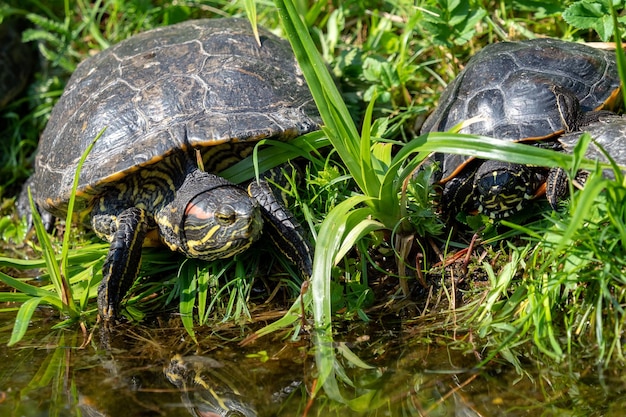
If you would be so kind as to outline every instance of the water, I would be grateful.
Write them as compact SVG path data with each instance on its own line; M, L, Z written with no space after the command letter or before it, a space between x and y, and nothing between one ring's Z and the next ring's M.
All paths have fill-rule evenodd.
M200 329L196 345L175 320L151 328L122 326L108 350L98 346L98 335L84 349L77 348L83 341L82 332L50 329L57 319L39 317L18 347L6 347L14 317L14 312L0 313L0 416L259 416L613 416L622 416L626 405L626 375L622 369L609 369L578 363L541 363L520 356L523 368L517 370L499 356L478 372L470 370L482 357L482 352L474 352L466 336L421 330L420 322L380 321L376 324L352 324L338 333L336 340L342 342L373 368L364 369L353 366L349 360L340 360L355 386L339 384L345 398L352 399L351 403L343 404L329 400L322 391L314 400L309 394L316 382L315 351L306 334L297 341L286 341L283 334L268 335L242 347L238 341L251 332L249 328Z

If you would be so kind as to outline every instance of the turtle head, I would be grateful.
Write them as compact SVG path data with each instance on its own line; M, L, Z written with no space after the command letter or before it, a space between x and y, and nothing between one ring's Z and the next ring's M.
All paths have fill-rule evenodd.
M475 173L474 182L474 194L478 202L478 210L492 218L498 219L509 216L522 210L527 204L529 200L533 199L541 183L541 179L537 172L536 168L518 164L490 160L483 163Z
M241 188L217 176L199 171L195 171L188 175L172 202L163 207L155 216L162 238L171 249L179 251L190 257L208 260L231 257L245 250L260 236L263 223L258 203Z

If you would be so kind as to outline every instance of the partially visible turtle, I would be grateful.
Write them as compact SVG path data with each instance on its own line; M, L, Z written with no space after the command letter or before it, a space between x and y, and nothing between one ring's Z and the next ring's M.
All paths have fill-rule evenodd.
M34 53L30 45L23 43L21 34L22 22L15 20L5 21L0 24L0 108L3 108L11 102L24 88L33 69L34 63Z
M160 240L173 250L194 258L213 260L232 256L246 250L266 230L284 254L296 264L304 275L310 275L312 266L310 245L303 237L301 228L274 195L265 180L253 181L246 190L215 175L251 153L257 141L267 138L288 140L318 128L318 112L288 42L261 28L259 46L246 19L212 19L190 21L138 34L88 59L79 65L54 109L40 142L32 184L36 204L56 216L65 216L79 159L89 145L102 132L82 167L78 184L75 209L81 220L92 227L99 236L111 242L98 293L99 312L105 323L117 317L120 302L137 275L144 241ZM197 167L197 153L201 154L204 168Z
M580 131L567 134L558 138L558 141L563 151L571 153L581 137L584 133L588 133L592 139L587 148L585 154L585 158L593 160L597 160L602 163L610 163L605 152L620 166L626 166L626 116L609 115L598 118L600 119L583 127ZM603 174L606 178L615 179L615 172L611 169L604 169Z
M598 120L588 124L579 131L566 134L558 138L558 142L561 150L565 152L572 153L575 147L584 133L588 133L592 139L589 143L585 153L585 158L598 161L602 163L609 163L607 153L616 164L623 167L626 166L626 116L610 115L602 115ZM558 186L565 180L565 173L561 171L554 171L555 178L551 181L550 185L555 187L554 191L548 194L550 204L556 209L558 203L565 195L568 188L564 186ZM603 169L603 174L606 178L615 179L615 174L614 169ZM578 174L578 179L583 183L588 173L583 171Z
M574 131L589 121L583 115L602 109L613 109L620 104L620 82L614 53L597 49L581 44L552 39L537 39L518 42L502 42L487 46L472 58L464 69L447 87L441 97L439 106L424 123L421 133L450 130L460 123L466 122L459 132L489 136L508 141L538 143L550 140L567 131ZM545 181L546 170L521 165L495 161L482 161L470 156L448 154L435 156L441 165L442 207L447 212L467 212L477 210L495 218L506 217L522 209L536 194Z

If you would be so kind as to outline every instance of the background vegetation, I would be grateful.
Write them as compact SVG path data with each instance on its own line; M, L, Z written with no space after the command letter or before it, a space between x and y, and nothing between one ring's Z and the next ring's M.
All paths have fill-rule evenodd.
M480 365L499 355L522 370L521 352L561 361L582 355L606 367L624 362L622 347L626 282L626 220L623 177L611 182L597 174L557 213L539 201L530 213L496 224L482 217L468 219L470 232L454 233L437 215L427 169L412 180L411 172L431 150L470 147L500 158L518 158L527 163L564 166L574 173L581 156L531 152L523 145L503 148L490 142L447 134L418 137L419 125L436 105L440 93L473 54L489 43L548 36L574 41L609 41L623 22L623 1L612 1L618 16L612 19L609 1L472 1L468 0L348 1L338 2L255 2L258 23L291 40L325 122L324 132L300 140L312 143L307 159L306 181L293 192L293 208L316 242L315 272L308 289L284 261L267 266L265 249L257 249L231 260L206 264L147 249L141 275L126 302L127 317L147 323L162 311L179 311L190 334L194 327L227 320L240 324L254 319L253 309L270 299L289 309L282 319L258 332L257 336L284 328L294 338L313 327L322 381L331 397L341 400L343 395L336 384L337 353L343 354L343 361L365 367L346 350L335 350L331 342L342 339L331 324L353 320L375 320L382 310L401 316L406 326L426 326L433 331L454 334L449 343L480 353ZM96 318L94 300L106 247L85 230L58 226L49 243L40 229L37 240L15 212L15 199L31 170L37 139L72 70L85 58L140 31L193 18L246 15L246 4L237 2L83 1L25 1L0 5L0 18L21 16L32 24L22 35L40 54L39 66L24 94L2 111L0 154L1 239L0 278L7 286L0 299L17 314L12 343L18 343L37 308L49 304L63 313L58 325L82 325L91 330ZM243 181L254 173L249 160L224 175ZM281 160L281 147L263 147L263 155ZM58 267L63 232L68 238L64 245L62 268ZM477 243L468 251L474 230L480 230ZM299 320L302 307L312 322ZM24 271L35 271L36 278L23 278Z

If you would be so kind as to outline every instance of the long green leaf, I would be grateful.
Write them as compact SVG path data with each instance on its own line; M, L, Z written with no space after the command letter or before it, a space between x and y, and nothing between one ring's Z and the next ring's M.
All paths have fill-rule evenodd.
M59 264L56 259L54 250L50 238L47 233L38 210L34 203L30 189L29 187L28 193L33 223L37 237L42 247L42 252L45 262L47 270L51 278L52 283L54 284L57 296L60 298L63 293L63 289L60 283L61 272ZM57 277L55 279L51 277Z
M313 311L315 327L316 360L318 369L318 389L323 387L327 395L335 401L345 402L338 388L336 380L333 375L338 365L333 346L330 279L331 275L331 270L337 255L345 239L346 227L348 222L356 223L354 217L350 217L351 212L360 219L365 220L372 212L368 210L355 210L353 209L371 198L361 195L356 195L345 200L330 211L322 225L318 235L311 282L311 289L313 300Z
M618 23L618 16L612 1L608 1L609 4L614 27L614 37L616 48L616 59L617 61L619 74L622 81L622 86L621 91L622 95L623 103L626 103L626 90L624 87L624 83L626 80L626 55L623 48L620 30L620 26Z
M12 331L11 337L8 343L8 346L12 346L21 340L29 327L30 321L34 312L43 299L39 297L33 297L22 303L18 311Z
M258 146L264 143L271 145L260 149L256 152L256 161L259 172L264 172L292 159L299 157L308 157L310 153L315 152L319 149L328 146L329 142L322 131L316 131L296 138L287 143L272 141L261 142ZM253 178L255 174L255 165L253 162L253 154L234 165L220 172L219 175L235 183L242 183Z
M371 125L372 115L375 101L373 98L367 107L361 132L360 143L359 161L360 163L360 175L363 179L364 184L367 188L362 190L366 195L379 197L377 193L380 185L379 175L374 168L373 160L375 160L375 156L371 152L372 145L371 140Z
M329 212L319 231L311 281L314 298L313 303L313 309L315 316L315 325L319 328L325 328L329 326L331 317L330 304L330 273L337 254L343 243L346 230L346 223L351 220L350 213L353 209L371 198L361 195L357 195L347 199L338 205ZM358 216L364 220L371 214L370 210L364 209L355 211Z
M180 285L181 290L180 294L179 311L181 315L181 320L185 329L192 339L196 341L193 323L193 315L197 286L197 282L195 277L197 273L197 270L195 262L187 261L182 264L178 275L178 279L181 280Z
M334 264L338 264L343 258L360 239L368 234L377 230L387 229L383 223L368 218L371 213L371 209L366 208L354 210L351 214L351 218L355 217L361 220L354 226L348 228L348 233L343 238L341 245L336 254Z
M253 0L244 0L245 9L247 17L250 22L252 29L254 35L258 45L260 46L261 44L258 29L257 19L256 6L256 2Z
M60 292L59 293L67 304L67 308L73 315L77 315L76 308L74 301L71 287L68 283L69 278L67 269L68 267L68 256L70 245L71 232L69 226L64 234L61 255L60 275L50 275L53 281L59 280L55 285ZM82 167L87 157L93 148L96 142L104 133L107 128L103 128L90 143L82 154L78 162L74 175L71 194L69 199L66 220L66 225L71 225L74 213L74 207L79 180Z
M69 254L68 262L72 264L80 265L94 261L102 258L102 252L103 248L108 248L108 244L95 243L82 247L78 250L76 250ZM0 257L0 266L4 266L21 270L30 270L46 267L45 259L24 259ZM55 256L56 263L60 262L60 256Z
M328 138L359 186L363 191L367 190L367 186L361 174L360 155L360 136L348 110L330 74L293 2L288 0L275 0L280 15L285 33L292 46L294 52L322 118Z
M297 321L302 319L302 313L303 315L302 306L306 309L310 307L312 302L311 291L309 291L304 294L301 294L293 303L289 310L279 319L255 332L255 337L260 337L284 328L291 325Z
M444 132L433 132L416 138L401 149L393 160L402 160L406 155L417 151L429 153L433 152L461 154L484 159L492 159L516 163L549 167L561 167L567 170L573 162L574 158L571 154L565 153L521 143L517 143L489 137L464 134L455 134ZM593 169L597 162L586 159L581 162L580 168ZM611 168L610 164L599 164L603 168Z
M602 177L602 175L594 173L587 180L584 188L576 198L576 204L572 204L572 211L568 226L557 245L551 252L551 258L544 263L546 270L555 260L555 258L561 254L563 249L570 244L576 231L583 227L589 214L596 203L596 198L606 187L608 180Z
M26 283L22 281L0 272L0 281L1 281L20 292L34 297L52 297L56 295L51 292L44 290L40 288Z

